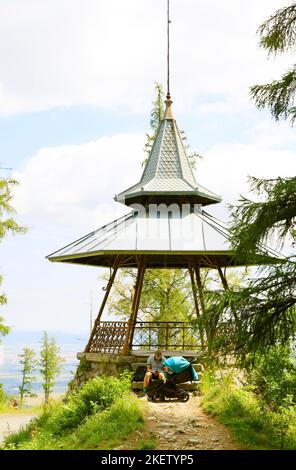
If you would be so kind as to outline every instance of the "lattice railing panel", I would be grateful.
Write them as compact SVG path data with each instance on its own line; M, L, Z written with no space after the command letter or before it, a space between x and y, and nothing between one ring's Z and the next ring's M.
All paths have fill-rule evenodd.
M200 346L199 334L197 326L188 322L137 322L136 324L133 341L132 345L134 349L139 349L148 350L158 348L166 350L188 350L195 349Z
M126 339L127 329L127 322L113 322L99 322L94 326L95 330L91 343L87 352L98 352L113 353L117 353L121 352Z
M165 350L190 350L198 348L200 345L198 329L196 325L186 322L137 322L135 328L132 344L132 349L137 350L149 350L159 348ZM128 322L99 322L95 325L92 340L87 352L117 353L121 353L126 339L128 327Z

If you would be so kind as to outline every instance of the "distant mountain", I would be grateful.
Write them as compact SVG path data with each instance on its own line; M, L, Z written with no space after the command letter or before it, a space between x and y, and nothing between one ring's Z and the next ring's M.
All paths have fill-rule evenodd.
M2 383L6 392L12 394L17 393L20 380L20 367L18 355L21 353L24 347L29 347L35 350L38 356L40 348L40 342L43 335L43 331L21 331L13 330L10 334L3 338L0 344L0 383ZM63 369L55 387L55 391L60 393L66 390L68 382L73 378L78 362L76 353L84 350L89 334L86 333L78 334L56 331L48 331L49 338L54 337L61 351L61 355L65 358L65 362ZM41 391L41 378L37 375L37 381L34 385L34 391Z
M17 343L24 343L28 345L28 346L33 343L39 343L43 335L43 331L25 331L13 330L6 337L2 338L1 343L3 345L11 345ZM84 341L86 344L89 334L85 332L75 334L66 332L56 331L47 331L49 337L54 337L56 341L59 345L73 343L79 343Z

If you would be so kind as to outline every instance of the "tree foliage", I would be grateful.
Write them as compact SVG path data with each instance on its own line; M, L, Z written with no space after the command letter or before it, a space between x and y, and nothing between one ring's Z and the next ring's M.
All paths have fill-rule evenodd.
M288 345L295 338L296 330L296 259L293 252L295 242L296 200L296 177L267 180L251 179L252 188L259 197L256 201L245 198L241 199L239 205L232 207L232 218L231 237L232 245L236 250L238 262L246 258L256 257L264 248L263 243L267 244L277 242L278 247L286 249L286 256L281 255L278 261L270 259L269 264L263 265L245 287L236 292L230 289L228 296L235 305L235 309L240 322L236 325L226 314L229 307L227 299L223 298L217 306L223 313L225 320L221 327L220 342L215 344L217 349L227 354L233 354L240 358L248 359L250 353L265 352L277 344Z
M284 73L280 79L271 82L263 85L256 85L251 88L251 95L254 99L259 109L268 108L275 119L279 120L280 118L289 119L294 123L296 116L295 98L296 84L296 65L293 65L288 71ZM296 42L296 3L294 2L287 7L280 9L260 26L258 32L260 36L260 46L265 49L271 54L275 55L295 50Z
M9 178L0 178L0 240L4 238L7 233L9 232L13 234L20 233L24 233L26 230L26 228L21 226L17 223L13 217L13 214L15 214L15 211L11 203L13 196L12 192L14 187L18 184L16 180Z
M2 178L1 176L0 181L0 243L7 233L17 234L15 233L24 233L26 230L26 228L19 225L15 220L13 216L16 213L11 203L13 196L12 192L14 187L17 185L17 181L11 178ZM0 319L0 337L5 335L9 333L9 328L3 324L4 320L1 316ZM0 306L6 304L7 300L5 294L1 293L0 296ZM0 287L3 280L3 276L0 276Z
M296 404L296 364L295 357L291 352L291 347L279 345L273 347L265 355L257 355L254 366L251 370L249 379L255 386L255 392L260 395L272 410L277 411L284 405L288 406ZM281 380L279 380L279 370L281 375Z
M296 177L284 178L278 178L270 180L251 178L250 177L251 189L256 197L257 195L259 200L253 201L242 196L237 206L232 206L231 223L231 238L232 244L236 250L238 258L242 258L258 251L260 245L271 240L274 234L279 242L281 248L288 234L293 242L295 238L296 204Z
M196 317L193 304L191 284L187 270L177 269L146 269L138 316L139 320L144 321L187 321ZM110 313L120 316L124 321L130 317L133 288L136 278L136 274L134 270L128 269L123 269L115 281L109 307Z
M264 244L276 245L277 249L285 249L286 255L277 263L271 260L269 265L262 266L246 287L237 292L229 291L228 296L234 304L240 321L238 325L225 315L229 306L225 300L218 305L224 314L225 320L221 328L220 341L216 343L217 349L227 354L231 354L245 361L253 360L258 352L266 354L268 350L278 345L289 346L295 338L296 332L296 259L293 252L296 236L295 226L296 214L296 177L280 177L273 179L263 179L249 178L255 201L242 196L237 206L231 207L231 240L239 262L246 258L250 259L265 250ZM263 85L256 85L251 88L251 95L259 108L268 108L275 119L296 119L296 109L294 105L296 78L296 65L283 75L280 80ZM272 55L294 50L296 46L296 5L294 1L290 6L280 9L259 27L260 45Z

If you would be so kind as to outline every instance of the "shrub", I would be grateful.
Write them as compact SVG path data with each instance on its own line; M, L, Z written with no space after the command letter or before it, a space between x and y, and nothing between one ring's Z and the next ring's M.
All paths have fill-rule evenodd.
M64 431L70 430L76 427L84 421L89 416L94 413L108 409L112 405L116 399L120 398L130 390L130 381L124 374L120 379L112 377L104 377L102 376L94 378L85 383L81 389L69 395L67 403L52 407L43 419L47 420L47 425L50 427L53 434L59 434Z
M289 406L296 403L296 364L291 355L291 349L288 347L279 345L266 352L264 356L255 357L255 364L250 373L250 381L254 384L256 393L262 397L264 401L272 410L277 411L283 406Z
M6 438L5 443L5 449L77 449L100 448L112 448L120 442L125 440L129 434L139 427L143 426L143 415L138 401L130 392L130 380L126 374L120 379L109 377L97 377L87 382L77 393L70 395L67 404L60 402L53 402L46 407L42 415L23 430Z
M202 403L204 408L212 414L218 416L220 421L230 427L240 442L252 448L261 449L296 449L296 414L295 410L284 401L282 406L277 407L276 412L269 407L261 396L255 395L252 386L246 386L237 388L232 380L232 373L220 379L213 377L208 371L206 380L202 383Z

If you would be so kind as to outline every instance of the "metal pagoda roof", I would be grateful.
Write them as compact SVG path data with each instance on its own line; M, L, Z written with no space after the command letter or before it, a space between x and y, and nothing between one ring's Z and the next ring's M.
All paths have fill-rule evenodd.
M115 200L126 205L140 203L146 206L150 203L159 203L164 202L169 204L174 202L182 204L185 203L207 205L221 202L221 197L197 183L190 164L176 120L173 116L171 106L173 101L166 99L166 111L157 131L155 140L145 167L140 181L136 184L115 196Z
M120 256L120 267L137 267L139 255L145 255L145 264L147 268L186 268L191 261L202 267L212 268L228 266L237 266L229 240L229 231L225 224L204 211L201 210L193 213L182 214L175 214L169 211L148 216L134 211L92 232L46 257L51 261L107 267L113 266L117 257ZM258 255L254 263L250 260L243 264L258 264L259 259L262 264L268 255L270 263L271 257L275 258L275 253L272 253L264 246L259 257Z
M220 202L221 198L210 191L197 184L188 159L176 122L173 117L171 107L172 102L169 97L166 101L166 110L140 182L116 196L116 200L130 206L134 203L141 204L137 209L133 208L130 213L92 232L46 257L51 261L107 267L112 267L120 255L120 267L137 267L139 256L145 256L145 264L147 268L185 268L192 262L201 267L213 268L237 265L234 257L235 253L231 246L229 232L226 224L202 210L202 206ZM254 260L245 260L242 264L260 264L277 258L277 254L262 246L261 254Z

